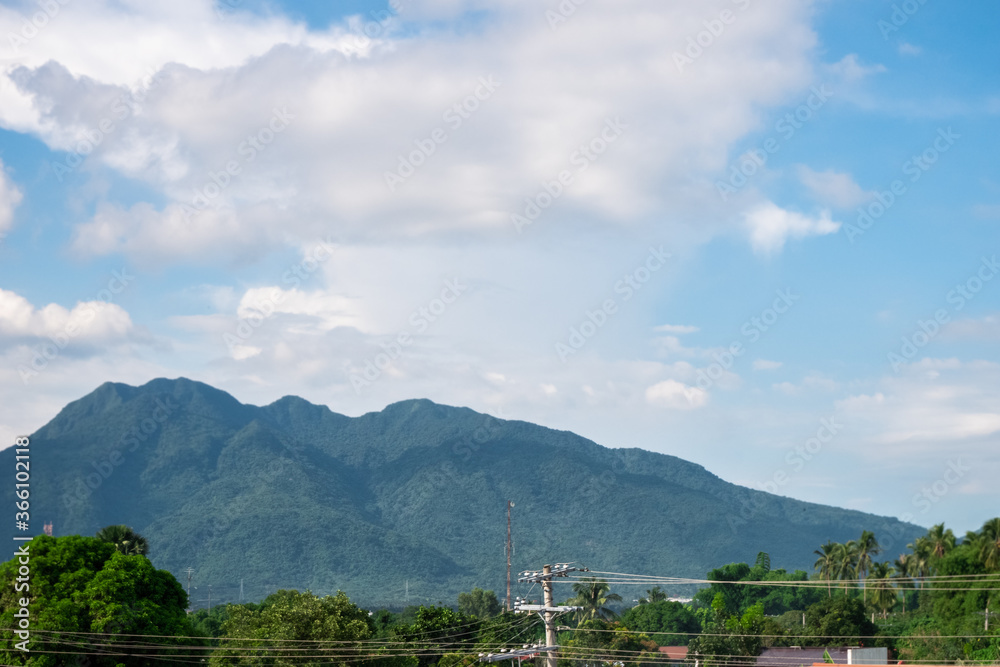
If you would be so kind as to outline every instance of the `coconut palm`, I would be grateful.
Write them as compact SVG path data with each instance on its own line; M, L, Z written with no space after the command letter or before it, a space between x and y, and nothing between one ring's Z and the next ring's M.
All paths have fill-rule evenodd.
M97 532L96 537L101 540L113 544L118 551L127 555L147 555L148 551L148 541L129 527L123 524L106 526Z
M936 560L943 558L949 551L955 547L956 539L951 529L945 529L943 523L935 525L930 528L926 537L933 557Z
M979 534L979 539L978 543L979 551L979 557L988 571L991 571L1000 569L1000 516L989 520L984 524Z
M920 537L913 543L906 545L912 552L910 558L910 574L919 579L930 575L932 570L931 561L931 549L928 541L926 537Z
M891 583L891 577L894 571L888 562L873 562L870 566L871 573L867 576L866 581L871 582L872 604L881 611L883 620L887 617L888 613L897 602L897 594Z
M857 557L857 542L853 540L844 543L836 544L836 554L833 575L837 580L852 579L855 577L855 564Z
M840 546L828 540L825 544L821 545L820 549L814 550L814 554L819 556L814 565L814 569L818 570L821 579L826 579L828 583L828 596L832 598L832 588L831 581L837 562L837 547Z
M606 607L608 602L622 602L622 596L610 592L610 588L607 582L593 578L586 578L580 583L573 583L573 589L577 596L569 601L570 605L579 606L583 608L576 616L580 622L593 619L612 619L617 615L610 609Z
M906 612L906 598L907 590L914 588L914 582L912 576L912 571L915 561L914 556L907 554L901 554L896 560L893 565L894 569L894 573L893 577L902 595L902 610L905 615Z
M874 534L870 531L863 531L861 536L857 543L857 557L855 569L857 577L862 580L863 592L863 599L867 604L867 588L865 584L866 575L872 566L873 562L872 556L879 554L882 550Z

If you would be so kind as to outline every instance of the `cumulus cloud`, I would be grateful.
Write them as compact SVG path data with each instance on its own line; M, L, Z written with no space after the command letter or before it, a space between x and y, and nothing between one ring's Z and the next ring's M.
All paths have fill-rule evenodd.
M53 303L38 309L22 296L14 292L0 289L0 335L8 339L46 338L73 339L85 341L110 341L127 337L133 331L133 324L127 312L118 305L99 301L80 302L71 309Z
M537 226L667 224L677 228L677 237L706 238L726 228L728 217L708 177L724 166L731 144L756 127L759 107L793 100L812 80L810 11L798 1L779 0L746 13L700 59L679 72L673 53L706 19L703 3L630 0L614 5L588 4L555 31L528 0L489 6L496 18L470 29L461 17L480 5L454 1L444 13L458 26L446 39L427 39L419 29L417 8L405 8L363 51L347 23L319 32L281 18L238 14L219 22L210 0L184 0L167 8L107 2L68 5L32 42L31 54L12 75L16 84L0 102L0 125L34 133L55 149L71 150L109 114L115 125L80 168L106 168L146 183L162 196L156 204L107 207L80 227L73 247L84 256L124 253L142 260L250 252L243 245L266 251L277 239L302 238L334 226L342 239L395 240L439 234L515 234L511 219L565 170L572 176ZM120 121L111 109L153 70L155 74ZM209 200L196 225L177 217L200 194ZM280 134L268 130L275 110L283 110L290 122ZM221 246L218 238L239 223L238 246ZM0 28L18 26L19 16L0 11ZM579 47L600 40L601 50ZM389 186L386 173L402 179Z
M756 253L766 255L780 252L789 238L799 239L811 236L826 235L838 232L841 223L833 221L828 210L821 211L818 219L784 209L768 201L749 211L745 216L745 221L750 234L752 247Z
M773 361L762 359L757 359L753 361L752 366L753 370L762 371L775 370L783 366L782 362Z

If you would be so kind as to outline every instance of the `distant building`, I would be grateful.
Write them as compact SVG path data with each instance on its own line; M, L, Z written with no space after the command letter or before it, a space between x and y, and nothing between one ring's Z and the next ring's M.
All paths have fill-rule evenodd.
M838 647L773 647L764 649L758 657L756 663L757 667L808 667L815 664L825 664L824 655L827 651L835 664L863 665L888 665L888 648Z

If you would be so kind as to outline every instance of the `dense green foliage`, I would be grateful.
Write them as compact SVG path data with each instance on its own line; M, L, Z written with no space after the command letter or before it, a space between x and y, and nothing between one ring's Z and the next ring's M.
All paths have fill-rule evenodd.
M638 605L629 609L622 614L620 620L622 625L634 631L646 634L654 641L661 645L687 645L693 634L700 632L701 626L693 611L689 607L677 602L662 600Z
M458 594L458 608L459 612L468 616L473 616L483 619L488 619L500 613L501 609L501 605L494 591L484 591L483 589L476 587L472 591Z
M341 591L335 596L318 597L309 592L281 590L270 596L258 605L230 605L221 628L221 640L209 663L213 665L271 665L370 664L390 665L403 667L410 662L399 658L367 659L361 657L379 650L363 643L373 637L374 625L367 612L357 607Z
M474 587L501 591L506 563L496 547L506 536L500 508L515 498L516 570L537 567L558 557L621 572L651 572L700 578L712 565L748 560L764 549L789 569L811 567L814 546L828 539L845 540L867 528L905 543L923 533L917 527L867 514L800 502L728 484L698 466L674 457L633 449L607 449L576 435L418 400L400 402L354 419L290 396L264 407L245 406L227 394L195 381L158 379L138 388L109 382L67 407L32 436L32 464L45 471L45 484L32 489L32 511L53 521L58 534L90 534L109 524L127 524L146 537L158 563L186 583L185 569L194 568L193 607L207 606L209 584L214 604L239 600L241 580L245 599L259 600L279 589L311 590L323 594L342 590L369 607L449 601ZM524 461L545 472L545 484L526 472ZM11 468L13 449L0 452Z
M112 544L93 538L74 536L56 538L40 535L27 544L28 590L15 590L22 557L16 557L0 566L0 580L3 584L0 594L0 628L17 628L21 597L29 600L30 654L17 650L14 644L20 640L7 631L0 634L0 663L22 665L30 655L32 665L65 665L63 656L55 652L75 651L73 647L97 641L110 653L131 641L126 635L139 634L189 637L194 633L185 612L187 595L169 572L155 569L145 556L120 554ZM119 657L93 658L91 666L162 664L153 658ZM167 640L155 653L166 655L187 655L191 652L171 648L191 642Z

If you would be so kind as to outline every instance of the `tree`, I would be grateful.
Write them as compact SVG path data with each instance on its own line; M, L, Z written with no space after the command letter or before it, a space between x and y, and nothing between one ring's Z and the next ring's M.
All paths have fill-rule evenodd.
M903 614L906 614L906 603L907 591L913 589L914 583L912 576L915 560L912 554L901 554L896 560L893 566L894 572L893 577L901 593Z
M862 601L846 597L837 597L824 600L808 608L806 614L807 633L815 637L809 641L828 646L842 644L846 641L854 641L875 635L878 629L869 620Z
M101 540L112 544L120 552L127 555L148 555L148 543L146 539L127 526L122 524L106 526L97 532L96 537Z
M832 597L832 589L830 581L836 568L837 560L837 549L838 545L829 540L813 553L819 556L814 564L814 569L818 570L821 579L826 579L828 583L828 597Z
M11 632L0 633L0 639L8 649L0 648L0 664L26 664L24 655L31 655L31 664L45 667L63 664L62 656L42 653L47 650L64 651L67 642L81 646L85 651L98 644L111 653L117 643L126 655L95 657L90 664L96 667L123 665L175 664L167 656L172 655L174 659L197 658L197 654L186 647L189 641L163 639L170 636L191 637L193 630L186 616L187 596L180 584L168 571L155 569L147 557L117 553L113 545L95 538L78 536L52 537L42 535L23 545L30 557L31 576L26 590L16 591L14 586L20 565L17 557L0 566L0 580L3 584L0 600L0 628L16 628L15 614L22 596L29 600L33 653L26 654L14 649ZM127 655L133 650L123 647L136 641L127 635L157 635L157 653L164 656L164 662L150 658Z
M935 525L930 528L926 537L929 548L934 559L942 559L949 551L955 547L956 539L951 529L945 529L943 523Z
M360 642L372 637L373 624L367 612L354 605L343 592L321 598L308 591L279 590L257 605L228 605L228 618L222 625L222 637L230 639L211 658L211 665L242 665L261 664L286 665L352 664L361 660L371 649L362 649ZM311 644L305 656L301 650L304 642L327 642L321 645Z
M890 578L894 571L888 562L877 562L872 565L871 571L866 580L872 582L872 604L881 611L883 620L887 617L888 613L895 605L897 601L897 595Z
M980 532L980 538L978 542L979 549L978 554L987 571L995 571L1000 570L1000 516L989 520L984 524Z
M606 581L589 578L585 578L581 583L573 583L573 591L577 594L568 604L583 607L582 611L577 613L578 620L583 621L593 619L611 619L616 616L615 612L606 606L610 602L618 602L622 601L621 595L610 593L610 588Z
M639 605L628 609L621 617L621 624L630 630L647 634L654 640L663 645L687 645L692 636L700 631L700 624L692 611L681 603L665 600Z
M494 591L486 591L477 587L470 592L466 593L459 593L458 598L458 609L460 613L470 616L474 616L483 619L488 619L499 614L502 608L500 603Z
M862 580L863 590L863 598L867 603L867 589L864 584L865 579L868 571L871 567L873 562L873 556L881 553L881 548L872 531L863 531L861 537L857 543L857 558L855 571L858 578Z
M661 590L660 586L655 586L655 587L646 591L646 596L638 600L639 604L655 603L667 600L667 593Z

